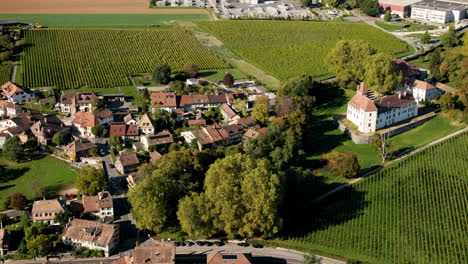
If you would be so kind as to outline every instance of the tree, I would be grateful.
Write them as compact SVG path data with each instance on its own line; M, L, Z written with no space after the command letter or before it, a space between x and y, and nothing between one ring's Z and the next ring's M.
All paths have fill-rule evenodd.
M323 4L324 4L331 7L338 7L340 3L339 0L323 0L322 3Z
M386 160L389 153L390 145L388 141L389 135L388 137L388 133L384 134L380 134L376 133L372 138L371 141L371 145L373 149L377 151L380 155L382 160L382 164L385 164Z
M155 105L154 109L153 110L153 120L157 128L162 130L166 129L170 130L174 130L175 126L175 121L170 112L163 110L161 110L159 105Z
M307 8L308 7L312 6L312 2L313 4L312 0L301 0L301 2L302 6Z
M269 99L267 96L258 96L256 102L253 107L252 113L252 117L262 124L265 125L267 124L269 117L270 110Z
M30 151L34 151L38 149L39 145L38 141L36 137L31 137L27 139L27 140L23 145L23 149L26 150Z
M154 71L152 77L153 82L163 84L167 84L170 82L172 71L171 67L167 64L160 64L162 65L158 65Z
M247 109L246 102L242 100L238 99L235 99L233 105L236 110L240 112L242 116L246 116L247 114Z
M447 92L440 97L438 101L439 101L440 107L443 112L447 112L454 109L456 104L457 98L454 96L449 92Z
M359 7L359 5L360 1L358 0L348 0L347 2L349 6L350 7L354 9L355 8Z
M278 216L278 207L280 203L280 183L278 175L271 171L269 162L264 159L255 159L245 154L238 153L218 160L212 164L206 174L205 185L205 192L206 198L212 203L212 207L209 211L213 214L213 225L216 230L223 231L229 237L241 236L241 237L258 235L265 236L269 236L278 232L280 220Z
M100 125L95 125L97 126L92 127L91 131L93 134L94 135L98 138L102 137L104 133L104 128Z
M92 108L93 108L93 112L96 112L105 108L106 107L105 105L100 99L96 98L93 103Z
M42 234L41 234L33 238L29 241L27 241L27 246L28 252L34 256L42 256L46 255L50 252L51 246L49 239L46 235Z
M305 254L304 253L304 258L302 263L305 264L319 264L321 263L321 259L316 256L313 252L310 251Z
M391 21L392 17L390 9L389 11L388 9L385 13L384 17L384 21L388 21L387 22Z
M376 16L380 13L380 9L379 5L378 0L362 0L359 5L363 13L369 16Z
M365 83L368 88L382 94L388 93L394 90L398 85L402 83L403 79L403 75L401 71L397 68L393 62L391 57L387 55L382 53L378 53L370 57L370 58L366 64L365 75Z
M441 43L444 47L448 48L457 46L459 45L461 41L458 38L453 25L450 25L448 31L444 33L441 37Z
M435 49L430 56L429 65L429 70L432 75L435 79L439 79L441 78L440 67L441 63L442 65L443 59L440 53L440 49Z
M93 156L91 157L96 157L97 155L97 149L95 148L88 150L88 155Z
M108 143L111 147L116 149L119 150L121 149L123 142L122 138L121 137L117 135L114 135L109 138Z
M358 83L364 79L365 69L365 63L376 51L370 46L368 42L360 40L347 40L343 41L339 41L336 45L335 48L331 50L326 59L328 65L330 70L335 73L338 79L349 88L355 89Z
M23 152L20 138L18 136L14 136L6 141L3 146L3 156L8 159L12 161L18 161L20 158Z
M102 168L97 169L94 167L88 166L84 166L80 171L76 183L77 189L80 194L95 195L99 192L108 189L108 185L107 178Z
M27 203L27 199L22 193L18 192L15 192L10 198L10 207L15 209L16 210L22 210L26 207Z
M192 78L197 76L200 69L198 65L191 63L186 63L184 66L184 72L188 75L186 76L192 77Z
M359 174L360 168L359 159L356 154L349 152L333 151L322 156L322 158L328 161L329 165L332 169L332 171L337 177L353 178Z
M205 194L201 193L194 193L190 196L186 196L180 200L177 215L179 221L183 230L192 237L199 238L205 238L210 237L215 234L215 230L213 225L213 221L212 217L210 213L210 209L212 206L210 202L207 198Z
M232 74L228 73L224 76L224 80L223 82L226 87L232 87L234 83L234 76L233 78Z
M424 34L421 38L421 43L424 44L429 44L431 39L431 37L429 33L428 34L428 30L426 30Z
M52 138L52 143L57 146L65 144L64 143L64 137L63 133L59 132L55 134L54 135Z
M69 218L73 217L72 216L72 213L70 211L66 210L67 211L57 213L55 217L54 221L60 223L61 226L65 226L68 222Z

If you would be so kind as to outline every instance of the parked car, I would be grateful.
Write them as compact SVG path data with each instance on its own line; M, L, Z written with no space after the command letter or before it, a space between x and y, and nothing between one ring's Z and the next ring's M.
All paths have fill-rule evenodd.
M224 242L220 241L215 241L214 244L219 247L222 246L224 246Z
M202 241L197 241L195 242L197 246L203 246L206 244Z
M190 241L185 241L185 245L188 246L193 246L194 244L194 242Z
M252 246L255 248L262 248L265 246L258 244L253 244Z
M205 246L213 246L214 243L209 241L204 241Z
M246 243L240 242L242 243L238 243L237 245L243 247L248 247L249 245L250 244Z
M186 245L182 242L176 241L174 244L176 247L184 246Z

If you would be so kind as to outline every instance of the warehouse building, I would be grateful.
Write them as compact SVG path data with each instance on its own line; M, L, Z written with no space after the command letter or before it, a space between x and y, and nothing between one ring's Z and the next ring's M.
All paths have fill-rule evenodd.
M402 17L406 17L410 16L411 12L411 8L412 7L410 6L421 0L379 0L379 5L382 10L390 10L392 14L398 15L398 16Z
M441 23L448 23L453 21L457 21L461 20L465 18L468 5L460 3L439 1L435 0L425 0L416 3L412 5L411 10L411 18L430 22Z

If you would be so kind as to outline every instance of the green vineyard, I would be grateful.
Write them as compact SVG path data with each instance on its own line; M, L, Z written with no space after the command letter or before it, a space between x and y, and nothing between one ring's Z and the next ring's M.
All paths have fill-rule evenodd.
M9 81L10 79L11 70L11 66L9 65L0 65L0 86Z
M30 30L25 33L26 50L22 60L24 67L23 79L26 86L33 87L55 86L64 89L69 89L83 87L90 87L94 88L122 86L130 85L129 75L136 73L152 72L158 64L167 63L175 70L181 70L184 64L188 62L196 64L203 70L230 68L227 64L204 47L191 35L187 32L175 29L117 29L46 29L44 30Z
M464 133L409 157L386 168L344 191L337 193L318 210L319 216L311 220L314 228L310 235L284 241L289 246L303 250L312 249L332 254L374 263L433 263L464 264L468 262L468 132Z
M368 41L371 45L379 51L398 57L410 54L415 51L406 43L385 32L363 23L349 22L322 22L288 21L244 21L226 20L224 21L197 21L196 23L217 37L229 48L252 63L273 75L283 80L300 76L306 74L322 79L331 76L324 61L326 56L339 40L355 40L359 39Z

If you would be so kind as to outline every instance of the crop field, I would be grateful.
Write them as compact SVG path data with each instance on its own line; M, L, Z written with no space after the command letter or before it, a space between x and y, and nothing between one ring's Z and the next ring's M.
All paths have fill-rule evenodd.
M363 39L367 41L376 49L396 57L400 57L414 52L413 48L406 43L378 29L363 23L353 22L322 22L300 21L195 21L198 25L218 38L229 48L252 63L280 79L284 80L306 74L322 79L333 76L328 70L324 60L329 51L334 47L339 40Z
M465 264L468 259L468 227L467 223L468 211L468 133L465 132L389 166L359 183L337 193L316 210L320 215L311 219L312 232L308 235L283 242L291 247L304 250L311 249L331 254L374 263L430 263Z
M0 14L0 20L18 20L24 23L31 24L40 24L46 27L59 27L94 28L138 28L149 27L152 25L157 25L160 27L167 27L171 25L170 21L177 20L186 20L190 21L195 20L210 20L210 14Z
M11 66L9 65L0 65L0 85L2 85L10 80Z
M164 63L169 64L173 70L181 70L185 63L190 62L196 64L203 70L230 68L227 64L204 47L190 33L176 29L48 29L42 30L30 30L25 32L26 49L22 60L24 67L22 79L26 86L33 87L55 86L64 89L87 87L98 88L130 85L129 74L152 72L157 65Z

